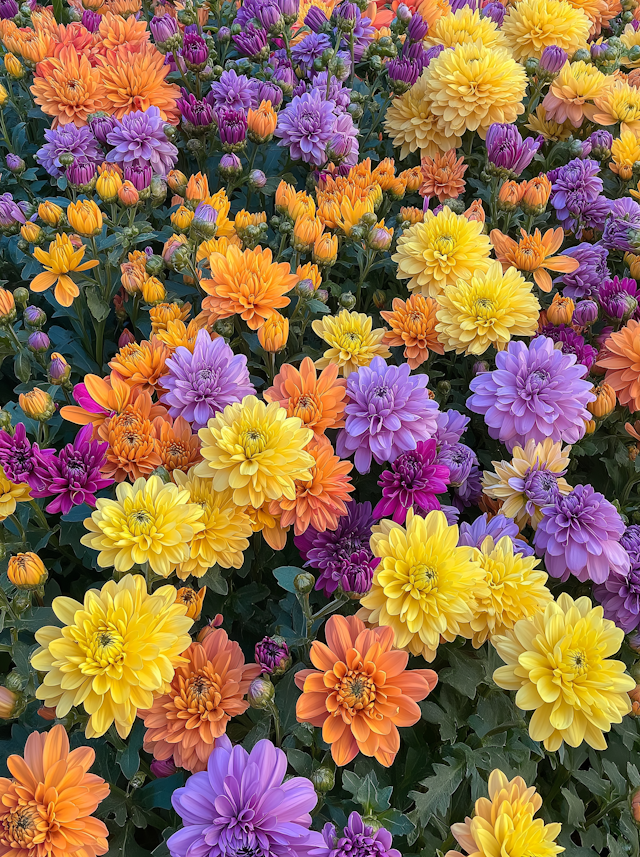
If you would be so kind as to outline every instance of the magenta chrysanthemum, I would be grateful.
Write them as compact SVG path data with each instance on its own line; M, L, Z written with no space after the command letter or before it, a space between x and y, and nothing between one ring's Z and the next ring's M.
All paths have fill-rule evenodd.
M374 509L374 518L391 518L398 523L403 524L409 509L415 505L425 512L441 509L436 495L446 491L449 478L449 469L442 463L437 462L436 440L419 441L415 450L401 454L391 466L391 469L383 472L378 483L382 489L382 498Z

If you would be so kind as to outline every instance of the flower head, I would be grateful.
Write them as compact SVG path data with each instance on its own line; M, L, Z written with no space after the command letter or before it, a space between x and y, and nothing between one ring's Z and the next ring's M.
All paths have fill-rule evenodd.
M2 467L0 467L0 522L4 520L15 512L18 503L27 501L31 499L31 487L25 482L14 483L7 478Z
M61 306L70 307L75 299L79 294L79 289L70 274L91 269L99 264L99 260L90 260L82 262L85 251L84 244L75 249L68 235L58 233L46 251L39 247L34 248L33 255L45 268L45 272L38 274L30 283L31 290L35 292L43 292L55 284L54 292L56 300Z
M523 62L530 58L540 59L545 48L549 46L558 46L571 55L585 44L591 28L591 22L581 9L576 9L566 0L521 0L508 10L503 23L502 32L510 49L516 59Z
M384 329L372 329L373 320L371 316L343 309L337 316L325 316L312 322L313 331L330 346L316 363L319 368L324 368L330 365L337 365L342 375L346 378L361 367L369 366L375 357L385 358L390 356L390 352L383 343Z
M627 527L620 541L620 546L628 553L630 564L628 572L616 569L612 569L607 579L601 584L594 585L594 595L603 607L605 617L613 622L627 634L635 631L640 623L640 528L637 524Z
M118 164L123 167L149 164L157 175L165 176L176 164L178 153L176 147L168 141L164 131L165 122L157 106L152 105L144 111L134 111L123 116L120 122L117 122L107 137L108 144L113 147L107 156L107 160Z
M246 112L251 108L256 108L258 104L256 89L257 82L244 75L238 75L234 69L223 71L219 80L213 83L209 92L206 97L216 110L223 108L241 109Z
M603 280L609 279L610 275L607 265L608 249L599 244L581 243L564 251L564 256L568 256L578 261L578 265L574 272L564 272L562 277L558 278L559 282L563 284L563 295L572 298L582 298L592 295Z
M55 449L40 450L39 446L28 439L24 423L18 423L12 436L5 430L0 430L0 464L5 478L15 485L25 483L33 490L42 487L40 472L40 467L44 465L44 460L55 455Z
M501 513L489 518L488 514L484 513L471 524L465 523L460 524L459 546L466 546L481 549L483 543L489 535L496 543L506 536L510 538L514 546L514 552L527 556L531 556L535 553L528 543L522 539L518 525L510 518Z
M119 735L124 738L130 733L138 709L151 708L155 694L162 693L173 677L175 666L184 662L180 655L191 642L189 631L193 622L186 615L186 606L176 603L176 589L172 586L163 586L150 595L144 577L127 575L119 583L110 580L99 590L88 590L82 604L68 598L55 598L52 607L64 627L48 626L36 631L36 639L41 646L32 657L33 668L46 674L35 695L49 707L55 707L57 716L65 717L74 705L82 704L90 716L86 728L87 738L102 736L114 722Z
M475 43L479 41L486 47L505 47L504 37L495 22L489 17L480 14L480 10L469 5L463 5L451 13L444 15L428 27L427 35L424 41L425 45L442 45L447 49L463 43Z
M153 337L150 341L145 340L141 343L131 342L119 349L119 350L109 364L110 369L118 373L123 380L132 387L137 387L152 395L166 371L166 361L170 352L166 345L158 337Z
M574 231L579 238L581 234L585 217L594 213L588 211L589 207L593 208L598 201L603 189L603 183L599 176L600 166L598 162L591 159L584 159L576 158L555 172L552 187L551 202L556 211L556 215L564 230ZM603 215L601 229L608 209L608 201Z
M90 128L86 126L78 127L71 122L54 129L45 129L44 136L46 143L36 152L36 158L50 176L57 178L65 174L65 168L59 160L62 154L71 154L76 159L83 157L94 163L98 163L103 157L97 141Z
M529 166L542 142L529 138L523 139L515 124L495 123L489 127L486 136L487 156L491 165L497 169L512 177L518 176Z
M381 316L391 327L391 331L385 331L383 343L391 347L405 346L404 356L411 369L416 369L428 359L430 351L441 354L445 351L438 339L436 328L436 310L438 305L434 299L413 293L406 302L399 298L393 298L392 311L382 311Z
M391 469L383 472L378 483L382 490L382 498L374 508L374 517L378 519L390 517L399 524L403 524L409 509L419 509L427 512L441 508L436 495L446 491L449 480L449 467L437 460L436 440L418 441L415 450L402 453L391 465Z
M400 852L392 847L392 835L383 827L376 829L366 824L361 815L353 811L349 816L348 822L339 836L334 824L328 823L324 825L322 832L325 843L324 847L314 849L311 857L356 857L401 857Z
M298 370L289 364L283 364L271 387L264 392L264 399L268 402L276 402L287 411L287 415L300 418L305 426L312 429L317 437L323 436L326 430L344 426L343 416L346 403L346 381L338 377L339 367L331 363L318 374L311 358L305 356Z
M77 52L73 45L62 47L57 57L49 57L38 64L31 89L35 101L47 115L51 116L61 125L72 124L81 127L87 124L87 119L90 114L102 109L105 103L105 93L99 69L92 66L86 55Z
M431 196L436 196L441 204L446 199L455 199L464 191L465 183L463 176L469 166L464 164L464 157L456 158L456 150L452 149L443 155L437 154L432 157L426 156L421 159L421 174L422 180L419 191L428 203Z
M605 380L615 391L620 404L629 408L632 412L640 410L640 322L631 318L621 330L611 333L604 343L605 355L598 360L598 365L606 370Z
M496 256L506 271L510 266L527 273L532 273L536 283L545 293L552 290L552 282L548 270L570 273L578 268L579 262L569 255L553 255L560 247L564 239L563 228L550 229L542 236L538 229L531 235L521 228L522 237L518 243L498 230L492 230L490 238L495 248Z
M350 153L354 146L356 159L347 156L347 163L356 163L358 147L355 136L356 130L350 116L341 112L333 101L323 98L319 87L314 87L311 91L295 97L279 115L275 134L279 139L279 145L288 147L292 158L319 167L326 163L327 157L325 152L327 145L336 131L346 133L353 138L353 145L349 145Z
M411 726L420 719L420 710L417 702L425 698L437 683L437 674L431 670L406 670L409 654L393 651L394 632L389 628L366 629L364 623L355 616L347 617L333 615L325 625L326 645L316 641L312 644L310 657L315 669L302 670L295 674L296 685L303 691L296 705L297 720L322 727L323 740L331 745L332 757L337 765L344 766L354 759L358 752L371 756L388 768L392 764L400 745L398 726Z
M164 121L176 124L180 116L177 101L180 96L180 90L177 85L167 83L165 79L171 68L165 64L163 55L153 46L145 45L135 52L127 45L121 45L114 49L107 51L105 56L100 58L98 72L102 85L105 98L113 115L120 120L126 115L133 112L145 112L151 107L156 107Z

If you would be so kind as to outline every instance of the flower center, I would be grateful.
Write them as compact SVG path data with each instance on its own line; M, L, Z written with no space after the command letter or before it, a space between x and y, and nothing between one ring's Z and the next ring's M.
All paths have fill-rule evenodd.
M455 245L454 239L450 236L444 235L439 237L435 243L436 251L436 255L446 258L454 251Z
M354 716L357 712L365 709L372 710L374 706L376 697L376 686L370 677L359 670L349 670L336 688L338 697L338 704Z
M2 821L2 829L6 833L6 837L10 842L18 847L22 847L31 848L33 837L36 832L36 811L27 807L19 807L8 814ZM0 834L0 841L6 838Z
M352 353L359 351L362 342L362 338L360 334L354 331L348 331L339 338L338 342L341 349Z
M179 693L174 702L179 711L183 710L190 715L199 715L198 721L194 720L191 724L188 720L185 728L197 728L199 720L218 719L220 712L218 711L221 701L221 680L219 675L206 666L186 679L181 679Z
M405 591L410 593L416 597L431 592L437 584L438 577L436 568L421 563L410 568L404 588Z
M89 644L89 653L96 664L102 668L115 665L122 665L124 658L124 639L120 633L114 628L107 625L103 625L93 632Z
M262 431L256 428L251 428L242 433L240 441L242 447L247 458L251 458L256 455L260 454L266 448L267 442L266 434Z
M134 536L147 535L150 533L153 527L153 519L150 513L146 510L138 510L129 514L127 521L128 527L130 531Z
M576 649L567 651L566 662L572 668L576 677L583 675L588 672L589 664L587 654L584 649Z

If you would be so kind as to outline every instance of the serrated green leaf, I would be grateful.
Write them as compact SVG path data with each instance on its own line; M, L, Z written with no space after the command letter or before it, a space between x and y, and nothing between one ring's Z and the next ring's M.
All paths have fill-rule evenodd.
M468 651L460 652L450 648L447 652L447 657L451 666L440 671L439 680L451 686L472 700L476 697L478 685L483 682L484 674L481 662L474 658Z
M390 800L393 790L392 786L384 787L380 787L376 776L374 772L369 772L363 780L354 796L354 800L361 804L366 814L377 813L386 810L390 804Z
M208 571L200 578L198 578L198 585L201 587L205 586L212 591L224 597L228 592L228 584L225 578L222 576L220 567L217 564L208 569Z
M408 796L415 801L415 815L422 825L426 825L434 815L445 816L449 808L454 793L462 781L466 766L465 758L450 758L443 764L434 764L434 774L420 783L426 792L411 791Z
M608 795L611 787L609 783L603 779L592 769L586 770L578 770L573 773L573 777L586 787L594 795L600 797Z
M391 808L385 812L377 814L378 819L387 830L394 836L403 836L408 835L414 830L415 826L411 820L397 809Z
M622 775L615 764L610 760L604 757L603 756L602 761L603 770L619 795L626 794L628 786L626 778Z
M585 817L583 801L580 799L572 788L562 788L562 793L566 801L568 809L566 817L567 823L574 827L580 827L584 825Z
M110 311L110 307L99 295L95 286L87 286L84 291L88 307L94 319L99 323L105 321L109 315Z

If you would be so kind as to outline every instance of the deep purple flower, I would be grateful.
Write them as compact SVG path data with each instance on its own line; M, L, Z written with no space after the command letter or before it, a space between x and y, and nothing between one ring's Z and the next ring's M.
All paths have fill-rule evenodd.
M322 835L310 830L311 812L318 801L312 782L298 776L283 782L287 768L287 756L268 740L260 740L249 753L240 745L232 746L227 736L218 737L208 762L208 770L191 775L184 787L176 790L172 797L173 807L181 817L184 827L168 839L168 847L172 857L241 857L253 854L273 855L279 857L308 857L312 848L322 847Z
M124 179L131 182L138 191L145 190L150 187L153 175L152 167L148 164L135 163L124 167Z
M241 109L246 113L250 109L258 106L256 93L257 81L251 80L246 75L239 75L232 69L223 72L218 81L213 83L210 90L205 99L213 106L216 111L222 108Z
M542 143L532 138L523 139L516 125L494 123L489 127L486 137L487 156L491 164L498 169L514 176L519 176L530 163Z
M402 857L401 852L392 847L392 834L383 827L377 829L365 824L364 820L358 812L352 812L349 817L347 825L339 836L334 824L328 823L323 826L322 836L324 841L321 847L315 848L310 852L310 857Z
M177 100L177 105L180 110L183 121L203 130L211 127L214 121L214 116L213 109L210 103L204 100L198 100L192 93L188 93L183 87L182 92L182 97Z
M477 505L481 498L483 493L482 484L482 471L478 463L475 453L472 453L474 460L468 476L460 486L454 488L452 502L461 511L469 507Z
M564 284L563 295L576 299L592 295L602 281L609 278L610 274L607 265L608 250L601 244L582 243L564 250L562 254L578 260L580 266L573 272L564 274L554 282Z
M264 0L258 5L257 12L257 19L260 25L267 31L272 34L276 34L281 31L283 20L281 9L275 0Z
M444 444L452 446L458 443L465 432L470 418L453 409L445 411L439 411L436 416L437 427L434 438L438 447Z
M502 26L506 12L506 8L501 2L491 2L482 8L482 16L488 18L494 22L498 27Z
M217 119L218 125L218 131L222 145L230 150L241 146L245 143L246 139L248 123L246 114L242 110L226 109L222 108L218 113Z
M26 435L26 429L24 423L17 423L13 436L5 430L0 430L0 464L6 477L12 482L17 483L26 482L35 490L41 488L42 484L38 466L45 460L55 454L55 449L48 449L40 450L38 444L30 442Z
M637 629L640 624L640 525L630 525L625 531L620 541L620 546L627 552L630 562L630 568L626 575L613 569L605 582L594 586L594 594L603 607L605 617L613 621L626 633L630 633Z
M172 757L166 760L161 760L155 759L151 762L150 767L151 773L158 778L165 778L171 776L177 772L177 770Z
M349 556L331 563L322 571L317 580L315 588L323 591L326 597L331 597L338 588L349 595L359 598L370 592L375 570L381 560L372 555L370 550L364 548L353 552Z
M520 530L514 520L502 514L498 514L489 519L486 513L476 519L472 524L464 523L460 525L458 546L474 547L480 549L485 538L490 536L496 544L501 538L508 537L512 540L514 547L514 553L519 553L526 557L534 555L534 550L520 536Z
M42 487L33 494L40 497L55 497L46 508L46 512L67 514L73 506L85 504L96 507L96 492L113 484L114 480L101 476L101 469L104 464L108 443L92 439L93 425L89 423L79 431L73 442L66 445L57 455L46 456L38 455L35 472Z
M107 136L117 124L117 119L101 111L94 114L88 121L88 125L97 141L103 144L107 145Z
M2 0L0 3L0 19L5 19L5 20L14 18L19 12L19 6L16 0Z
M557 75L566 63L568 56L565 50L558 46L553 45L544 48L539 63L539 68L541 71L551 75Z
M477 459L475 454L467 445L460 443L456 443L452 445L443 444L438 451L437 459L438 463L445 466L449 472L449 484L454 487L459 487L465 482L469 475L474 464L477 464Z
M238 50L242 55L254 60L259 60L269 56L268 35L266 30L251 23L250 22L241 33L231 36Z
M573 314L572 322L579 327L587 327L593 324L598 319L598 306L596 302L592 300L583 300L576 303Z
M598 354L597 349L587 343L585 339L571 327L563 324L556 326L549 324L543 327L541 331L534 339L538 337L547 337L556 342L561 344L562 354L575 355L578 364L584 365L587 369L591 369L595 362Z
M283 100L283 93L281 88L275 84L269 81L259 81L257 86L256 97L258 103L265 101L270 101L273 108L276 109L280 106Z
M184 60L187 67L192 71L201 71L206 65L209 53L207 45L202 36L197 33L189 32L185 31L181 51L181 55Z
M114 147L107 157L107 161L114 162L123 167L149 164L156 174L164 176L175 166L178 156L178 149L167 140L164 130L164 122L158 108L152 105L145 111L136 111L124 116L107 136L107 143Z
M602 242L605 247L626 252L637 253L640 248L640 205L629 197L625 197L611 202L610 212L604 227Z
M578 363L575 356L556 349L552 339L540 335L528 344L520 341L511 341L506 350L496 355L496 370L476 376L469 384L473 395L466 401L469 409L484 416L491 437L504 443L510 452L515 445L524 446L530 438L542 443L548 436L554 441L574 443L584 435L586 422L591 418L585 404L594 400L591 383L584 379L588 368Z
M97 175L97 171L96 164L85 157L80 157L75 159L73 163L66 169L66 177L70 184L76 187L90 186Z
M417 12L412 15L412 17L407 29L407 36L410 41L415 42L422 42L429 30L429 23Z
M624 532L624 524L617 510L603 495L597 492L589 485L577 485L569 495L558 495L554 504L543 508L542 517L535 534L534 545L537 555L544 558L545 568L550 575L565 582L571 573L583 583L590 579L596 583L603 583L612 571L625 575L630 571L629 555L619 542Z
M549 173L549 177L552 181L551 203L556 210L557 217L564 229L581 234L583 227L582 222L589 207L594 205L603 190L603 183L598 174L600 170L600 165L596 160L576 158L564 166Z
M44 135L46 142L36 153L36 159L51 176L55 178L62 176L66 170L61 164L59 158L61 154L71 154L75 158L84 157L97 163L102 161L103 155L92 131L86 126L78 128L71 123L57 128L44 130Z
M586 205L582 212L580 224L574 231L578 240L582 237L584 230L590 230L598 232L602 232L604 228L606 220L611 210L612 204L611 200L601 194L594 200Z
M157 45L162 45L170 41L179 34L179 29L177 20L166 12L163 16L154 16L149 23L149 28L152 34L154 40Z
M344 459L355 453L354 460L356 469L361 473L366 473L370 470L372 456L378 463L393 462L401 453L416 449L418 441L430 439L436 429L437 404L429 398L427 388L428 375L411 375L408 363L401 366L390 366L380 357L375 357L368 367L363 367L349 376L347 383L347 393L349 400L345 411L346 415L345 426L337 436L336 453Z
M597 290L596 299L606 316L613 321L625 321L633 315L638 306L638 289L636 281L630 278L620 278L616 276L612 279L607 279L600 284Z
M319 33L328 24L328 20L325 14L319 7L311 6L305 17L304 22L307 27L314 33Z
M291 48L292 59L295 65L301 69L305 76L309 75L314 65L315 60L320 59L326 50L330 50L332 46L329 36L324 33L318 33L312 32Z
M265 673L272 674L277 671L282 671L291 661L289 647L282 637L273 638L266 635L255 647L255 661Z
M163 377L163 386L168 392L162 396L162 401L169 406L170 415L174 418L182 416L197 429L203 428L209 419L228 405L240 401L244 396L255 394L255 390L249 379L245 356L241 354L236 355L222 337L212 340L207 330L199 330L193 354L184 346L179 346L166 362L168 374Z
M405 58L395 58L388 63L387 69L389 78L392 82L402 84L405 89L410 88L418 79L422 71L421 65L413 60Z
M415 450L403 453L393 463L390 470L383 471L378 484L382 489L382 498L375 507L373 514L376 519L392 517L397 523L403 524L409 509L417 505L426 512L439 509L440 505L436 495L446 491L449 480L449 471L445 463L437 460L435 440L419 441Z

